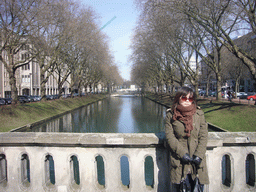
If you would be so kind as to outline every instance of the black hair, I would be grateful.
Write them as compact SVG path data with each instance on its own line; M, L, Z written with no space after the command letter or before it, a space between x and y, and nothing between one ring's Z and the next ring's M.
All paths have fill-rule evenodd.
M196 95L193 89L189 87L183 86L185 87L182 87L177 91L175 96L174 99L172 107L173 111L176 108L179 102L180 97L184 96L188 96L186 95L190 94L190 97L193 98L193 103L197 104L196 103Z

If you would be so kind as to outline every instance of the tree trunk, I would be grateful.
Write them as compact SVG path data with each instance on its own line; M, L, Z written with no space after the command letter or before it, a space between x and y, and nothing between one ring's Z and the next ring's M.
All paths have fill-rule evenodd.
M47 100L46 99L46 85L45 76L42 71L44 70L40 69L40 81L41 95L43 101Z
M81 98L82 95L81 82L79 79L78 86L77 85L78 89L78 93Z
M199 95L198 88L198 83L199 82L195 83L194 88L195 88L195 92L197 96Z
M60 97L62 95L63 91L62 87L63 89L63 83L65 82L62 81L58 83L58 94L59 92L58 97ZM73 91L72 94L71 96L73 96Z
M210 81L211 76L209 75L207 78L206 88L206 92L205 95L208 96L209 95Z
M13 104L17 104L18 102L18 92L16 84L16 76L15 78L16 69L14 69L13 69L11 74L10 72L10 77L9 77L11 89L12 103Z
M216 100L220 100L221 96L221 75L218 73L216 73L216 78L217 82L216 89L217 93L216 96Z
M171 90L171 94L174 95L175 93L175 88L173 80L172 79Z

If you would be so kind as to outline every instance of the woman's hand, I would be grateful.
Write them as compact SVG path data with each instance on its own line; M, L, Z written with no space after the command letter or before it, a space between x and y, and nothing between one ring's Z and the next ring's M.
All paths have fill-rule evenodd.
M187 152L183 157L182 156L181 162L185 164L192 163L193 161L193 160L189 155Z
M192 161L196 166L198 168L202 160L200 157L193 155L193 157Z

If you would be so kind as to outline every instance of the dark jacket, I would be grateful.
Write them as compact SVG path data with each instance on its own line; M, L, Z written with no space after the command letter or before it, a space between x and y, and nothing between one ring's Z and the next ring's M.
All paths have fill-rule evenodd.
M198 171L199 179L201 184L208 184L209 182L208 173L206 163L206 155L205 157L208 135L208 128L205 119L203 111L198 108L193 116L193 125L194 129L191 131L191 135L189 138L185 137L186 133L184 131L186 126L182 122L177 120L175 122L172 118L172 113L170 109L167 112L165 122L165 130L167 139L171 150L170 153L171 175L171 182L174 183L179 184L182 178L182 168L181 159L187 152L191 156L196 155L202 159L201 165L200 163ZM196 175L195 166L188 164L184 164L184 172L183 174L185 178L188 173L191 173L193 180Z

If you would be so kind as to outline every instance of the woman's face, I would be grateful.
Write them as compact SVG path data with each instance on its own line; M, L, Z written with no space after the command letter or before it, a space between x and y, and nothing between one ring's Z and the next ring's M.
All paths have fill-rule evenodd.
M189 94L185 96L181 96L179 100L179 104L185 107L187 107L191 105L193 101L193 97L190 96L190 92Z

